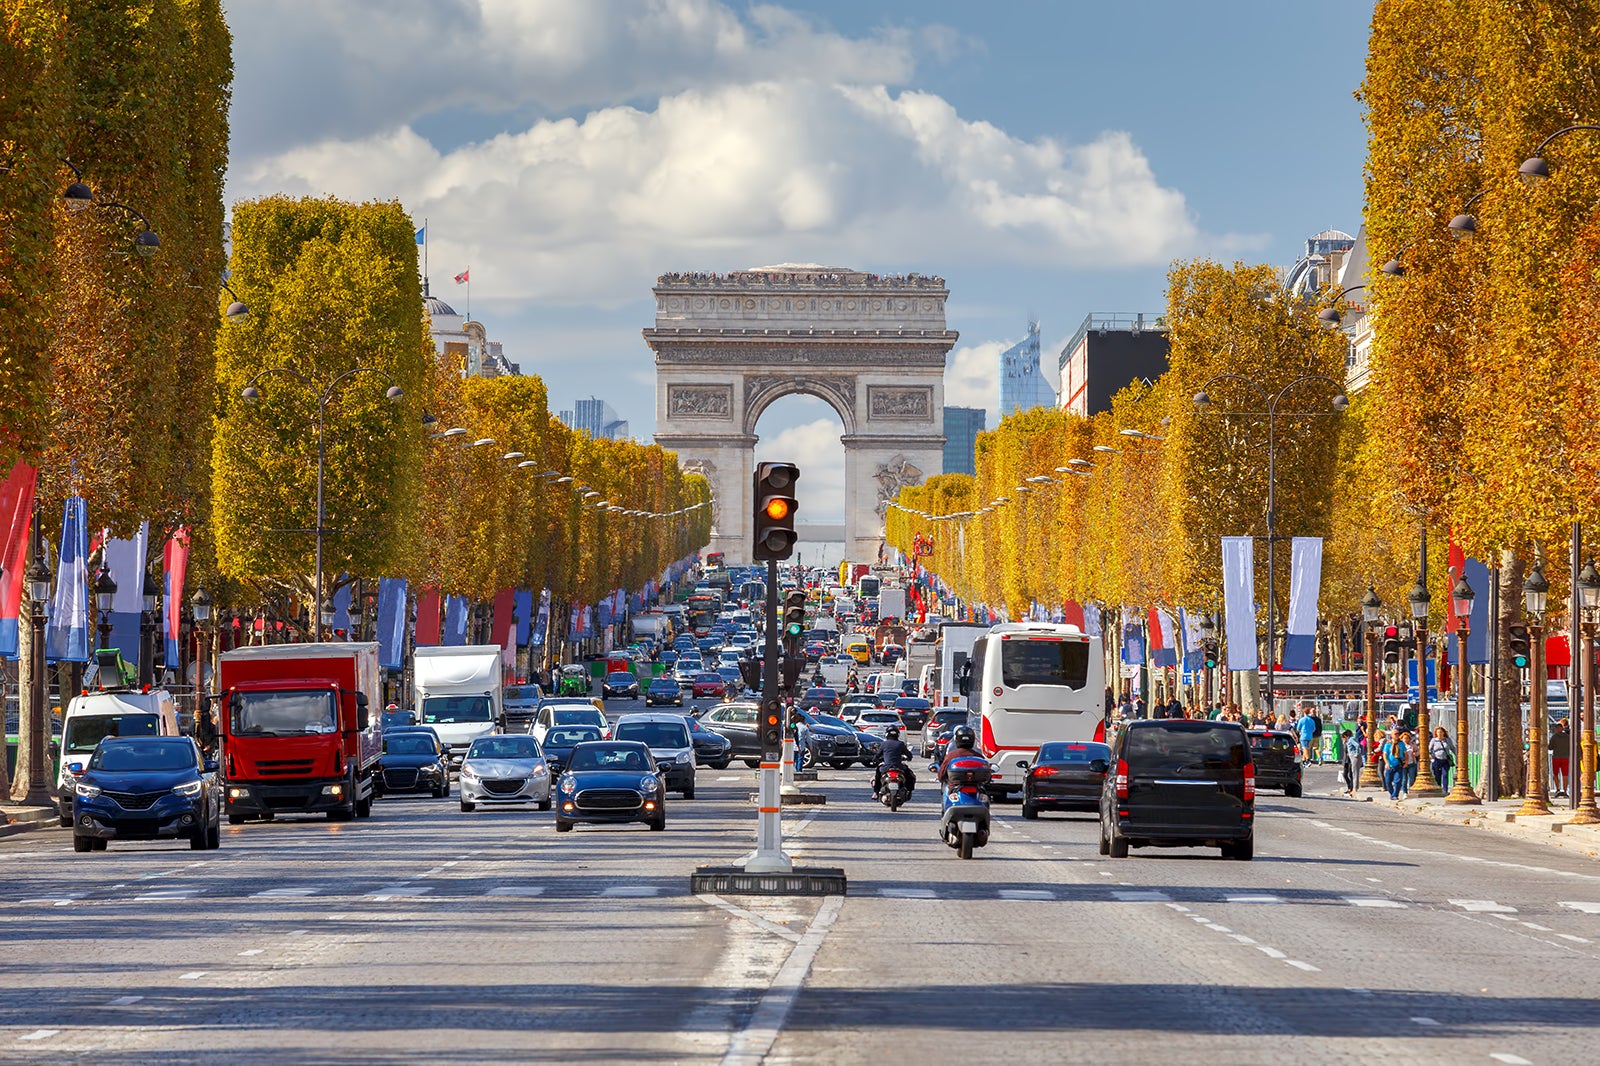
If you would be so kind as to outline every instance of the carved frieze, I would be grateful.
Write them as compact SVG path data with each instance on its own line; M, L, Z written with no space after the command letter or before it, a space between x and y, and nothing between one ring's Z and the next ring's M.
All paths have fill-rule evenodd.
M933 422L933 389L929 386L886 386L868 385L869 418L875 421L904 421Z
M902 454L897 454L880 466L874 474L879 486L875 510L879 516L885 515L888 503L895 499L902 488L921 484L924 477L922 470L914 465Z
M732 420L733 391L731 385L689 385L669 384L667 388L667 417L674 419Z

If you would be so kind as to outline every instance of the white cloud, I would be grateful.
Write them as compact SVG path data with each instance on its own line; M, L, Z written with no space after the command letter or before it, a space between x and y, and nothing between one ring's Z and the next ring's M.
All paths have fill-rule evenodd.
M794 462L802 471L799 484L797 520L803 523L836 523L844 520L845 467L841 425L836 417L828 417L785 428L770 436L761 436L754 452L758 461L786 460Z
M230 192L243 197L277 191L361 199L399 197L417 219L429 219L432 256L452 272L470 264L477 296L547 303L613 305L638 298L658 272L671 269L730 269L762 262L808 260L877 269L937 270L946 263L1082 267L1160 264L1192 247L1198 235L1178 192L1161 186L1127 134L1109 133L1082 147L1014 138L986 122L964 120L937 95L799 81L766 81L685 91L661 99L654 110L610 106L579 119L542 120L523 130L442 153L407 125L359 140L326 140L235 169Z
M975 345L957 347L948 356L945 380L945 403L950 406L981 407L987 411L985 426L991 430L999 424L999 356L1015 341L988 341Z

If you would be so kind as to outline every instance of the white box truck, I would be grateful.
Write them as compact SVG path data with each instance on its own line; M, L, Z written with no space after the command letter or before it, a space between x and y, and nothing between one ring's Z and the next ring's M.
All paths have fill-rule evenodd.
M938 642L939 666L939 688L933 705L937 708L965 705L966 699L960 689L960 676L976 640L989 630L989 625L961 622L947 622L940 626Z
M902 587L893 587L885 586L879 591L877 616L880 620L887 619L899 619L903 621L906 617L906 590Z
M414 654L414 683L418 724L433 728L448 753L452 767L458 768L473 740L503 727L502 650L498 645L468 645L451 647L418 647Z

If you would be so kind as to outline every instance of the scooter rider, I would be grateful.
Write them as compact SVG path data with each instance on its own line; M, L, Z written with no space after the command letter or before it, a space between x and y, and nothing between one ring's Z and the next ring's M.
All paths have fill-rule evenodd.
M984 759L983 754L975 749L976 738L973 729L967 725L960 725L954 729L944 762L939 767L939 778L942 784L946 781L948 767L954 760L962 758L973 758Z
M876 771L872 793L877 796L881 793L885 772L891 769L897 770L904 775L907 783L907 797L914 791L916 781L914 773L909 765L910 749L899 737L900 731L897 726L891 726L886 730L884 742L881 747L881 759Z

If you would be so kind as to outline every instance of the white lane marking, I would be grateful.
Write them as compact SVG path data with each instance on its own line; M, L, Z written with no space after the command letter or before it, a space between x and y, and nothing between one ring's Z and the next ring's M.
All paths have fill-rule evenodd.
M1256 949L1274 959L1283 959L1287 958L1286 953L1266 945L1257 944Z
M107 1002L106 1006L118 1007L129 1006L142 1000L145 997L138 995L129 995L115 998Z
M1232 933L1231 929L1222 925L1214 923L1207 923L1205 927L1213 931L1224 933Z
M417 897L432 891L432 887L428 886L397 885L380 889L368 895L367 898L376 901L387 901L395 899ZM330 915L330 919L336 916Z
M196 980L207 975L208 971L193 971L179 975L179 980Z
M1469 912L1482 913L1516 913L1518 909L1489 900L1450 899L1448 902Z
M59 1034L62 1030L54 1029L38 1029L17 1038L20 1041L37 1041L44 1040Z
M1564 901L1558 903L1558 906L1588 914L1600 914L1600 902L1580 901Z
M1240 943L1246 945L1254 945L1257 943L1253 939L1243 934L1234 933L1229 936Z
M1055 894L1046 890L1019 889L1000 889L998 893L1001 899L1018 900L1055 900Z
M802 934L748 910L731 903L712 893L700 893L699 898L761 928L765 931L797 944L802 940Z
M1558 933L1557 936L1568 941L1578 943L1591 943L1590 939L1575 935L1566 933Z
M1333 828L1330 824L1323 821L1313 820L1309 823L1316 827L1323 828Z
M19 900L19 904L47 904L57 906L64 906L84 897L86 893L64 893L57 896L31 898Z
M1299 960L1291 959L1286 959L1285 962L1289 965L1307 972L1320 972L1319 968L1311 964Z
M1281 897L1273 895L1236 895L1225 897L1225 902L1230 903L1255 904L1278 904L1284 902Z
M1554 931L1549 927L1531 922L1523 921L1524 927L1534 931L1547 932Z
M1510 923L1518 921L1515 917L1507 914L1495 913L1491 913L1490 917Z
M1430 1017L1422 1016L1414 1016L1409 1019L1417 1025L1435 1027L1441 1025L1438 1021Z
M1347 986L1345 990L1354 994L1362 996L1374 996L1373 992L1367 988L1355 986Z
M1366 877L1365 880L1374 883L1381 883L1381 880L1379 878L1371 877Z
M1406 908L1406 904L1402 902L1385 898L1351 897L1346 897L1346 902L1357 907L1374 908Z
M757 1066L767 1056L796 1000L818 950L835 921L844 901L844 896L829 896L823 902L801 940L792 951L769 988L762 996L744 1029L733 1038L721 1066Z
M882 896L892 898L907 898L928 899L935 898L935 890L924 888L884 888L879 891Z
M162 890L139 894L132 898L136 901L153 901L189 899L198 893L199 889L190 888L186 889L174 889Z
M1490 1054L1490 1058L1507 1066L1532 1066L1531 1061L1511 1053L1499 1052Z
M486 895L493 896L509 896L530 897L542 895L546 890L545 886L537 885L520 885L518 886L503 886L490 889Z
M1114 876L1111 872L1107 871L1099 871L1100 876L1107 877L1112 877Z
M250 957L259 955L264 953L264 949L249 949L236 953L240 957Z
M1189 913L1190 909L1186 906L1175 903L1168 903L1167 906L1177 912L1182 913Z
M627 897L631 898L652 897L658 895L660 890L658 886L636 885L614 885L606 888L599 894L604 897Z
M1112 890L1112 896L1121 902L1166 902L1172 898L1164 892L1157 890Z
M459 864L459 860L453 860L451 861L447 861L441 864L444 868L452 867Z
M312 887L294 887L264 890L253 894L253 898L294 898L307 897L315 894L319 890Z

